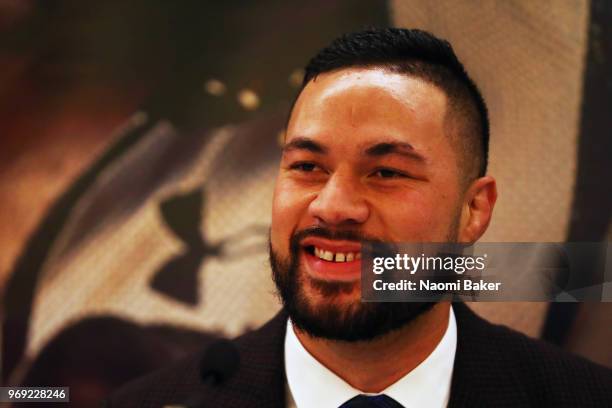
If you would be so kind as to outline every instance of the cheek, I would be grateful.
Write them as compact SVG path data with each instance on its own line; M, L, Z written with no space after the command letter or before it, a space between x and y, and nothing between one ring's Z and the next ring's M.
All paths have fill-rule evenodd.
M271 240L273 247L277 250L288 251L290 237L297 228L306 211L308 205L307 196L297 191L288 183L278 179L274 191L272 210L271 235Z
M388 201L387 205L379 207L379 216L383 222L383 228L388 232L384 235L396 242L423 242L444 241L446 237L452 222L451 200L431 191L427 193L420 193L412 192L408 194L404 194L400 197L395 197Z

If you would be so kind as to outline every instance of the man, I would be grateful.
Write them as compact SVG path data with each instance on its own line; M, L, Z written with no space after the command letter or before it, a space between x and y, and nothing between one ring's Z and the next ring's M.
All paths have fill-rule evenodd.
M241 364L217 385L209 384L209 372L200 373L202 357L198 355L122 389L110 401L110 406L154 406L198 399L206 406L308 407L579 406L602 406L612 403L612 372L477 317L462 304L436 303L361 303L360 298L361 242L475 242L483 235L490 221L497 194L495 180L486 174L489 127L485 102L448 43L420 30L378 29L343 36L317 54L306 68L304 84L290 114L274 196L270 244L270 265L285 309L262 328L234 340Z

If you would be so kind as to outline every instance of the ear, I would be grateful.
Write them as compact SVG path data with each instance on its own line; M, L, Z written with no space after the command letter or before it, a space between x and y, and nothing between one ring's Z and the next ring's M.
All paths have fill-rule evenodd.
M494 206L497 199L497 191L496 182L494 178L490 176L484 176L474 181L466 191L462 210L459 235L459 242L464 243L472 243L477 241L484 233L488 227L491 219Z

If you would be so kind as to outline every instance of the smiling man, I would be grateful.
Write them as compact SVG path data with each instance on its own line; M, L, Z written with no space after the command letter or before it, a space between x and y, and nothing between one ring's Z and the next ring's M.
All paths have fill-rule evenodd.
M404 403L417 401L430 406L444 406L448 400L456 339L455 323L448 304L390 303L361 303L361 245L362 241L401 242L473 242L481 236L489 222L496 196L495 181L486 175L487 115L479 93L452 54L449 47L423 32L391 30L365 33L341 39L315 57L306 70L305 85L294 106L288 124L280 171L276 182L271 233L271 260L275 279L290 319L285 349L289 389L298 406L339 406L360 392L379 393L400 380L430 356L445 335L444 350L433 362L436 381L415 395L404 392L412 386L408 378L387 392ZM409 49L389 48L395 38L429 53L430 62L401 57ZM313 372L319 372L309 385L302 380L304 354L312 355ZM338 387L324 378L333 372L338 378ZM371 49L357 50L358 44L368 44ZM324 392L312 393L313 388Z
M303 86L290 112L273 201L270 254L273 276L285 308L265 326L233 341L241 362L235 370L226 368L236 360L229 351L226 365L221 352L192 358L129 386L116 395L111 406L129 406L136 401L149 406L200 400L203 406L244 407L342 407L547 406L602 406L612 401L612 376L608 370L481 319L462 304L435 303L363 303L360 291L362 242L476 242L488 227L497 195L495 180L486 174L489 128L485 102L448 43L420 30L378 29L343 36L318 53L307 66ZM210 373L217 374L218 385L209 384ZM221 360L220 367L210 369L211 361Z

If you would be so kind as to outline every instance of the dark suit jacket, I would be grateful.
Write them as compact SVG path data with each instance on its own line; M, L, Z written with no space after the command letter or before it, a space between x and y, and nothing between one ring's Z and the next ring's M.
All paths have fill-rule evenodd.
M459 331L449 407L612 407L612 371L562 351L541 341L535 340L502 326L494 325L480 318L463 304L453 304ZM113 394L107 403L109 407L160 407L166 404L179 403L195 395L205 395L207 407L285 407L285 384L283 352L287 315L282 311L259 330L245 334L234 341L241 355L240 369L226 382L216 387L202 385L197 371L201 355L193 356L165 369L133 382Z

